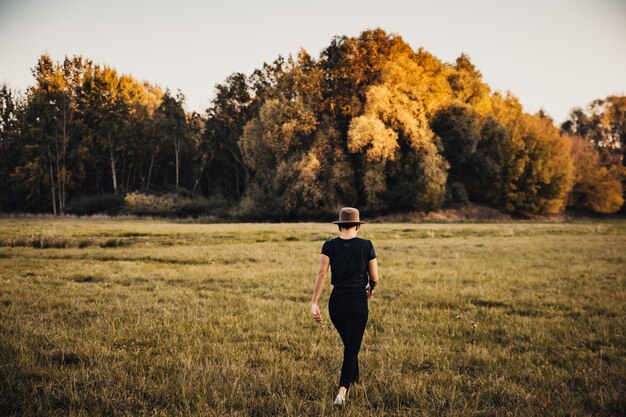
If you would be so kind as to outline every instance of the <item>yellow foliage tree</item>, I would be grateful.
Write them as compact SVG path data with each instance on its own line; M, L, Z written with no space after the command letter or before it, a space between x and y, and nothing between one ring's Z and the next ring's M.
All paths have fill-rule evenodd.
M490 97L490 89L488 85L482 82L482 75L471 62L468 55L463 54L457 58L456 63L450 70L447 79L450 85L454 99L471 106L479 115L487 115L492 109Z
M614 165L609 168L605 167L601 162L600 154L590 141L577 136L565 136L571 143L571 153L574 165L573 188L568 201L569 206L582 208L601 213L612 213L618 211L624 203L623 190L621 181L626 174L625 170L620 165Z
M558 131L548 119L526 114L522 114L520 118L515 121L515 129L511 135L511 145L509 157L513 162L509 170L503 193L504 205L508 210L528 214L544 213L549 214L558 213L564 209L572 185L573 169L572 159L570 153L570 142L561 137Z
M363 154L367 162L363 181L367 209L378 210L389 208L391 201L397 207L428 210L441 205L445 189L446 171L449 166L439 153L434 141L434 135L428 124L429 116L451 96L445 88L433 89L432 85L445 85L445 72L442 66L439 71L430 71L419 64L428 57L420 57L412 51L403 51L392 55L381 69L381 82L372 86L367 90L363 114L351 120L348 132L348 148L350 152Z

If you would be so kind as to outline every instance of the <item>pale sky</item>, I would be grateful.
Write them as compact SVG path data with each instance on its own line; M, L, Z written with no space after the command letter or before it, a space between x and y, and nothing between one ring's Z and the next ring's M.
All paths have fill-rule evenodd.
M62 60L64 56L78 54L173 91L180 89L187 97L187 110L204 112L214 94L214 86L233 72L249 73L266 61L271 62L279 55L296 54L301 47L317 58L335 35L357 36L362 30L378 27L401 36L415 49L423 47L445 62L452 62L463 52L467 53L492 89L511 92L519 98L527 112L533 113L542 108L560 124L574 106L585 106L593 99L626 92L626 0L441 0L437 1L365 0L261 0L257 1L169 0L0 0L0 81L23 90L34 83L31 71L41 53L47 52L56 60Z

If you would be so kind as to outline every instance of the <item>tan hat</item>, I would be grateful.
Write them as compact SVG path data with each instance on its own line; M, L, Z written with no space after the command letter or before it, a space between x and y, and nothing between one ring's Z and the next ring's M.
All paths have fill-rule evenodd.
M345 224L360 224L367 223L364 221L360 221L359 210L355 208L349 207L344 207L340 210L339 217L339 221L333 221L334 224L342 225Z

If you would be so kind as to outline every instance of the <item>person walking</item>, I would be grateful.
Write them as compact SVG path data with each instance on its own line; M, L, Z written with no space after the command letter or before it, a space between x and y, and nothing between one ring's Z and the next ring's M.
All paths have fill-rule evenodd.
M329 300L329 313L331 321L339 334L343 343L343 358L337 395L333 404L344 405L351 383L359 381L359 372L358 355L369 314L368 301L372 296L379 281L376 253L372 241L356 237L360 226L366 222L360 220L359 211L355 208L345 207L340 210L339 220L332 222L338 225L340 235L336 238L325 241L321 251L319 271L315 282L311 305L311 314L317 323L321 323L322 317L318 302L327 278L329 267L331 271L331 283L333 287Z

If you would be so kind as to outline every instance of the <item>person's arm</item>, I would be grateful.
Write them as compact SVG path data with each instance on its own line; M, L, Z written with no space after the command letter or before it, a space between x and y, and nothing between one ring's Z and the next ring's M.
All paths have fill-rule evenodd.
M374 288L378 285L379 279L377 259L375 258L369 260L368 265L369 280L368 299L373 295Z
M318 301L326 281L328 275L328 271L330 262L330 259L327 255L323 254L320 257L320 264L318 274L315 283L314 290L311 302L311 312L314 319L317 323L321 323L321 312L318 305Z

